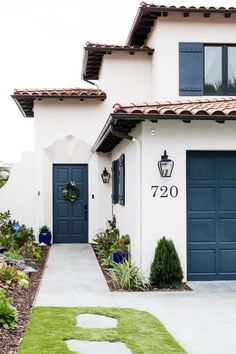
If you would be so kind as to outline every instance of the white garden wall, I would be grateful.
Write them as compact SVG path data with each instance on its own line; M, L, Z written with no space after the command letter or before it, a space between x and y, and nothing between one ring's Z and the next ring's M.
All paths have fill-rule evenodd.
M7 210L10 210L12 214L12 218L29 227L34 227L35 212L36 213L34 202L35 191L34 172L34 152L22 153L22 159L11 168L9 180L7 182L0 190L0 212L3 212ZM37 234L37 230L34 228L35 234Z

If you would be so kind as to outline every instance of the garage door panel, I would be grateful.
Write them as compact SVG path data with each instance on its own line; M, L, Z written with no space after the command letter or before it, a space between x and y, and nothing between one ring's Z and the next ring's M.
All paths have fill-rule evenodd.
M190 220L189 221L189 229L190 233L189 242L210 242L215 241L215 220L213 219L192 219Z
M188 235L188 280L219 280L236 279L236 152L189 152L187 158L187 193L188 225L187 229ZM199 170L204 168L204 171Z
M236 168L235 170L236 162L236 157L230 156L229 157L225 156L223 157L219 157L218 161L219 171L219 180L230 181L235 180L236 182Z
M200 157L196 157L190 161L189 164L189 180L196 181L203 181L201 180L209 181L214 180L215 173L214 170L214 162L211 157L207 158L207 156L204 160Z
M234 219L220 219L219 222L219 242L236 242L236 218Z
M229 249L221 249L219 253L220 261L220 273L236 273L236 249L233 250Z
M204 250L200 249L190 250L190 267L189 272L193 274L200 274L198 273L205 274L213 274L213 276L216 272L216 251L211 249Z
M215 209L215 197L214 188L198 188L194 187L196 188L190 188L189 191L189 211L211 211Z
M219 209L219 211L229 211L236 210L236 187L234 188L224 188L220 187L216 193L218 193Z

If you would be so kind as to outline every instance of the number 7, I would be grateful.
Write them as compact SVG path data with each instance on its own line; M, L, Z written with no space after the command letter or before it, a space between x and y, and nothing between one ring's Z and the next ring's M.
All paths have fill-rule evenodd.
M151 186L151 190L154 188L155 189L153 194L153 198L155 198L157 191L159 187L160 186Z

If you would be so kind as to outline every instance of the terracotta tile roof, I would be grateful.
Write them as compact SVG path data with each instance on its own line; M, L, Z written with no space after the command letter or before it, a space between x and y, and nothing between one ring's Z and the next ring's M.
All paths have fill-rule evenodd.
M90 96L97 97L106 97L106 95L103 91L98 89L84 88L65 88L61 89L15 89L14 92L14 96L46 97L68 97L72 96L81 97L92 97Z
M144 45L140 46L136 45L124 45L108 44L104 44L87 42L86 43L84 48L90 50L92 49L99 50L97 49L102 50L104 49L106 51L111 50L116 50L121 51L125 50L130 51L134 50L135 51L147 51L152 53L154 50L149 47Z
M139 9L136 16L127 40L126 43L128 45L141 45L145 44L147 38L152 26L153 26L156 19L161 16L166 17L169 13L174 12L183 13L183 18L188 17L192 13L201 13L205 18L209 18L213 13L219 13L223 15L227 20L232 14L236 14L236 7L218 7L212 6L208 7L202 6L198 7L192 6L188 7L184 6L175 6L159 5L152 3L141 2Z
M106 153L110 152L116 146L126 137L127 137L132 130L137 125L144 121L149 120L155 122L159 120L180 120L185 123L189 123L194 120L212 120L222 124L226 120L236 121L236 97L228 97L224 98L200 99L193 100L179 101L156 102L152 104L145 103L139 104L122 105L118 103L114 105L114 113L110 115L91 151L96 151Z
M176 11L181 12L185 10L190 11L204 12L205 10L209 10L212 12L217 12L224 13L226 9L227 10L235 10L236 12L236 7L222 7L209 6L211 7L202 6L198 7L194 6L186 7L188 6L177 6L171 5L173 6L163 5L159 5L152 3L141 2L140 7L143 8L152 8L163 9L163 10L167 9L170 11Z
M97 89L85 88L65 88L61 89L15 89L13 95L11 96L14 100L24 116L27 117L34 117L33 107L35 99L41 100L45 98L49 99L50 98L57 98L61 100L69 98L72 99L76 99L81 101L89 99L98 99L102 101L106 100L106 93L101 90Z
M110 54L115 51L127 52L132 55L138 52L145 52L150 56L155 50L147 46L129 45L102 44L98 43L94 43L86 42L84 49L84 55L82 69L82 78L86 80L99 80L99 73L103 58L104 54Z
M137 114L142 114L169 115L190 115L194 116L201 115L205 116L218 115L236 115L236 97L228 97L224 98L200 99L193 100L179 101L173 102L169 101L161 103L156 101L154 104L150 104L146 103L138 104L122 105L118 103L114 105L114 113Z

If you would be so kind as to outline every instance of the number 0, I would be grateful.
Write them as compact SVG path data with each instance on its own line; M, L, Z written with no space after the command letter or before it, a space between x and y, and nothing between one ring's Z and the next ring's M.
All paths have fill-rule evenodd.
M172 198L176 198L178 195L178 190L177 186L172 186L170 189L170 194Z

